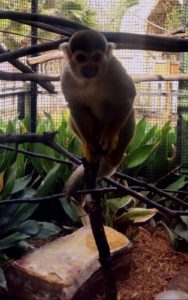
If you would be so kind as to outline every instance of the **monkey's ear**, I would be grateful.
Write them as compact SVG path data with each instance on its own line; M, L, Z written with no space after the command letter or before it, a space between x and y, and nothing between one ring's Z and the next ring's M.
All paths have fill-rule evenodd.
M66 42L59 45L59 50L62 51L66 54L67 58L69 58L70 60L71 55L70 46L69 48L69 44L70 43Z
M114 43L109 42L107 45L108 45L107 48L107 57L110 57L112 54L112 52L115 48L116 50L116 44Z

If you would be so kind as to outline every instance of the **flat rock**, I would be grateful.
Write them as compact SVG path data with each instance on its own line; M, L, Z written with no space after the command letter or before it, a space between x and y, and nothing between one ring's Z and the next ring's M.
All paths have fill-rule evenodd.
M181 290L186 293L188 294L188 267L184 267L184 269L177 275L172 278L169 283L167 287L168 290Z
M97 292L104 288L104 283L100 264L98 260L98 253L90 226L85 226L71 234L60 238L37 249L11 264L5 271L9 290L14 299L33 300L79 300L90 299L91 292L93 294L92 299ZM114 271L117 275L124 271L125 274L129 272L131 251L132 247L128 239L122 234L109 227L105 227L106 234L110 247L114 267Z

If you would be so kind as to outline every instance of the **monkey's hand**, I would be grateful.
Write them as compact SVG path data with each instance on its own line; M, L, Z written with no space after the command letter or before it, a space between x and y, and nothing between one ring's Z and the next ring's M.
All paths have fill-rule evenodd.
M119 134L117 132L109 131L104 130L101 135L100 138L99 143L103 151L110 153L115 149L118 143L119 138Z

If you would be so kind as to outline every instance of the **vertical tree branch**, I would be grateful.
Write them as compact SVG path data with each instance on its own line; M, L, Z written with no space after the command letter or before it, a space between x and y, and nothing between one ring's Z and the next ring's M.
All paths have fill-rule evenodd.
M115 280L112 268L112 263L109 245L106 236L104 229L102 212L99 197L96 195L87 194L84 198L85 202L85 207L89 215L92 232L96 243L99 254L99 259L104 277L106 285L106 298L109 300L117 300L117 291L116 287ZM98 168L98 164L90 164L84 160L83 162L85 169L85 174L86 188L91 189L96 188L96 181Z

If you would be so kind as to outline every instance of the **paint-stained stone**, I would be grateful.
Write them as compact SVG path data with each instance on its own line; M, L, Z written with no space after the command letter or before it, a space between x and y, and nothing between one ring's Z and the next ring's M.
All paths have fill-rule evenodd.
M15 297L26 300L71 300L69 299L79 300L90 299L89 296L91 292L95 294L104 287L100 264L98 260L98 252L89 226L85 226L70 235L60 238L37 249L11 264L5 271L10 292ZM109 227L104 227L110 247L113 261L114 270L117 276L122 271L128 274L130 263L130 258L132 246L128 239L122 234Z

